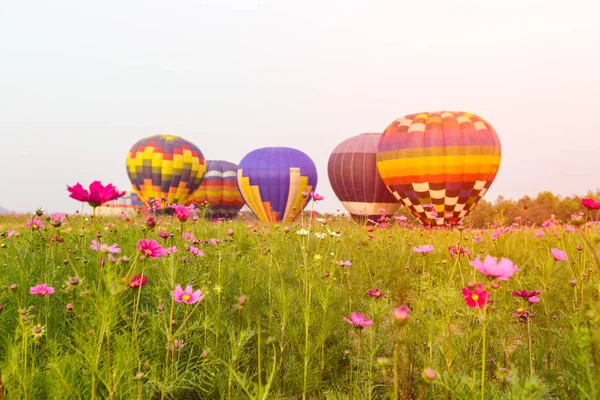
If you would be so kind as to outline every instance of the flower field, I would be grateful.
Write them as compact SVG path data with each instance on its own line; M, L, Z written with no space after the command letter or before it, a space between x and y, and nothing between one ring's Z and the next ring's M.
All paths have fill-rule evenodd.
M591 222L575 228L551 219L543 228L514 225L483 230L466 227L426 229L408 224L401 219L359 224L347 217L318 216L308 212L290 225L260 223L248 216L229 221L207 221L200 210L180 209L172 216L98 217L44 213L0 216L0 260L2 267L0 301L0 398L61 399L239 399L243 398L406 399L596 399L600 397L599 263L595 249L600 237L599 226Z

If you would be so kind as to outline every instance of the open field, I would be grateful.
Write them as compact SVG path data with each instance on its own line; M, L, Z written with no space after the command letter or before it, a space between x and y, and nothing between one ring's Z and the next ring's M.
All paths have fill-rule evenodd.
M575 229L555 222L539 228L516 226L483 230L465 228L427 230L392 220L387 223L362 225L342 216L321 220L306 215L291 225L265 225L249 219L216 222L161 216L153 229L147 228L143 217L125 219L117 217L91 218L69 216L55 228L48 216L0 216L1 303L0 322L0 398L62 399L131 398L206 399L214 398L439 399L443 398L596 399L600 397L598 350L600 345L599 266L594 251L600 236L598 225L589 223ZM508 258L520 269L506 280L490 279L469 264L476 255ZM474 288L470 282L482 283L491 296L489 304L464 293L463 288ZM360 329L345 321L351 312L362 313L373 322ZM541 290L532 302L511 292ZM170 255L139 241L145 237L170 250ZM193 285L193 292L173 294L177 286ZM566 252L566 261L556 261L554 248ZM424 254L412 249L430 244L435 250ZM401 305L407 305L410 314L392 312ZM464 253L452 255L449 246L460 246ZM55 291L39 286L33 295L29 289L45 283ZM478 302L482 307L469 307L466 300ZM35 218L42 224L26 225Z

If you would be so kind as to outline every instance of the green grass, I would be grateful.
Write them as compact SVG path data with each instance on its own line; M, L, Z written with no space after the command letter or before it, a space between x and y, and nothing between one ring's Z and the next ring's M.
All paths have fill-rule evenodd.
M381 399L397 397L405 399L481 399L482 329L486 322L485 399L595 399L600 397L598 361L600 344L599 269L592 252L600 233L595 225L569 233L559 226L547 230L544 238L535 238L535 229L514 228L492 241L493 231L426 230L390 224L390 228L372 230L349 219L335 218L326 224L305 218L306 236L294 233L301 228L299 220L287 231L283 225L266 226L247 219L218 224L204 220L181 222L163 216L154 230L145 230L143 219L70 217L59 230L46 223L46 230L32 232L24 225L30 216L0 218L0 233L15 229L21 235L0 239L0 285L0 372L3 387L0 398L133 399L215 399L266 398ZM461 290L470 281L492 284L464 259L451 259L447 247L458 244L476 254L509 258L522 269L507 281L500 281L485 312L466 306ZM179 248L177 254L155 259L140 259L135 245L143 236ZM100 263L101 254L89 248L98 231L101 243L118 244L129 261ZM539 304L529 305L531 331L514 313L526 304L511 291L541 289ZM176 303L171 294L177 284L203 289L204 299L196 304ZM364 313L375 324L358 330L342 320L352 312ZM184 249L190 243L181 239L181 231L194 234L205 257L194 257ZM401 326L394 323L391 310L404 303L412 310L409 322ZM29 288L42 282L54 287L56 292L46 298L29 294ZM126 287L131 275L143 273L149 282L138 290ZM570 260L555 262L550 253L551 248L565 249ZM425 256L413 252L411 248L431 243L436 249ZM314 232L327 232L340 229L341 237L316 238ZM367 291L377 287L388 297L376 299L366 296ZM423 369L434 369L437 378L431 381L423 377ZM174 233L166 242L157 236L158 230ZM336 260L351 260L351 267L336 266ZM174 340L183 340L183 347L173 351ZM80 277L79 285L69 285L69 277ZM33 334L35 325L43 328L41 336ZM474 235L483 235L480 243L473 243ZM245 305L238 304L241 295L247 298Z

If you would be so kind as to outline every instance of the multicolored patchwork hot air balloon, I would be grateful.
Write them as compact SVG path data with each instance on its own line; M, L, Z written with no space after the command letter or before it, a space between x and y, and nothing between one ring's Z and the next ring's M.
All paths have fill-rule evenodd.
M378 172L376 159L377 145L379 140L382 135L378 133L365 133L345 140L336 147L330 156L328 164L328 174L331 185L335 194L352 217L358 220L370 219L377 220L381 215L392 216L401 205L387 188Z
M132 216L137 214L138 210L143 213L146 209L146 206L135 192L127 192L124 196L112 201L105 203L99 207L98 207L96 211L99 216L118 216L123 215Z
M126 162L128 176L134 189L145 203L149 205L153 202L164 200L162 204L186 204L199 186L206 170L205 160L201 151L192 143L180 137L171 135L155 135L140 140L132 146L128 154Z
M246 155L240 162L237 175L238 186L245 201L259 219L265 222L275 222L279 221L288 222L293 221L303 210L310 200L310 196L305 195L315 190L317 183L317 172L314 162L304 153L295 149L284 147L270 147L255 150Z
M454 224L463 219L475 206L491 185L499 168L501 157L501 146L496 132L485 120L473 114L464 112L429 112L405 116L395 121L387 127L378 143L377 154L377 166L383 180L395 196L418 218L426 225Z
M219 160L215 161L211 160L206 161L207 170L200 186L193 194L190 202L200 207L208 206L205 212L205 216L210 219L219 218L234 218L245 204L237 185L237 174L238 166L231 162Z

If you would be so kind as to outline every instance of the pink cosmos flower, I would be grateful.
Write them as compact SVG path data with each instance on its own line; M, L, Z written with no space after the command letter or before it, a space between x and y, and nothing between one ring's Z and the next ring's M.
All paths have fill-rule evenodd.
M181 303L182 302L188 304L192 304L200 301L204 298L202 292L200 289L193 291L192 285L187 285L184 291L181 286L177 285L173 293L174 300Z
M173 254L177 252L177 250L176 246L174 246L165 248L164 247L165 255L168 255Z
M100 181L93 181L89 188L89 191L84 189L80 183L77 183L74 187L67 186L68 191L71 193L69 197L82 202L87 202L90 206L94 208L108 202L124 196L126 192L124 191L119 192L112 184L102 185Z
M204 253L196 247L190 246L189 245L188 250L192 255L199 256L199 257L204 256Z
M312 191L311 190L310 195L314 201L319 201L324 200L324 197Z
M234 232L232 229L228 229L227 231L227 235L232 236L233 236Z
M136 246L141 253L147 257L156 258L162 257L165 255L165 251L163 247L159 245L157 241L153 239L143 239L145 238L139 240Z
M430 252L434 251L434 247L431 245L422 245L424 246L414 247L413 248L413 252L423 254L421 255L425 255L429 253Z
M38 295L42 296L46 296L50 295L54 293L54 288L49 286L46 284L40 284L30 288L30 294Z
M367 291L367 296L375 298L386 298L388 297L377 288L375 288Z
M349 319L344 316L343 319L348 323L359 329L373 325L373 320L371 319L365 319L365 318L364 314L358 314L354 312L351 312L350 315L350 319Z
M552 248L551 251L551 253L553 257L556 261L563 261L567 260L567 257L566 252L556 248Z
M60 227L65 219L66 217L65 215L59 212L58 212L50 215L50 219L51 223L54 227Z
M478 234L476 235L474 235L473 240L474 243L478 243L482 240L482 236Z
M90 247L93 250L105 253L107 252L113 254L122 252L120 248L119 248L117 243L114 243L114 244L110 246L107 244L101 243L96 240L92 240Z
M188 207L185 206L180 204L178 204L174 206L175 214L179 220L179 221L184 222L188 220L192 211L194 210L193 205L191 205Z
M453 259L457 254L458 256L459 261L461 257L463 255L470 259L471 258L471 254L469 250L461 247L460 245L456 245L454 246L450 246L449 245L448 250L450 250L450 258Z
M520 297L532 304L536 304L541 300L536 296L540 294L540 290L535 290L531 292L529 292L525 290L520 290L522 291L518 291L512 292L512 296L519 297Z
M172 233L159 231L158 234L161 238L166 239L170 237Z
M131 288L138 288L142 286L147 285L146 284L148 280L147 276L141 274L137 274L137 275L132 276L131 280L128 284L127 286Z
M12 230L10 230L6 232L5 237L7 239L13 236L17 235L16 231Z
M472 307L483 308L489 301L490 297L490 293L484 290L484 284L478 284L474 290L470 290L467 288L463 288L462 290L464 298L468 307Z
M540 238L545 236L545 232L543 231L538 231L535 236L536 238Z
M351 260L340 260L336 261L336 264L343 267L349 267L353 264L349 261Z
M44 228L44 223L38 219L36 218L31 219L33 220L28 220L26 224L28 228L29 228L34 231L39 230L43 230Z
M597 203L594 199L590 198L583 198L582 201L582 205L591 211L596 210L600 210L600 203Z
M516 272L521 271L513 262L506 258L501 258L500 262L498 262L496 257L492 257L491 255L487 255L484 262L481 262L479 254L474 261L469 263L484 275L502 280L508 280Z

